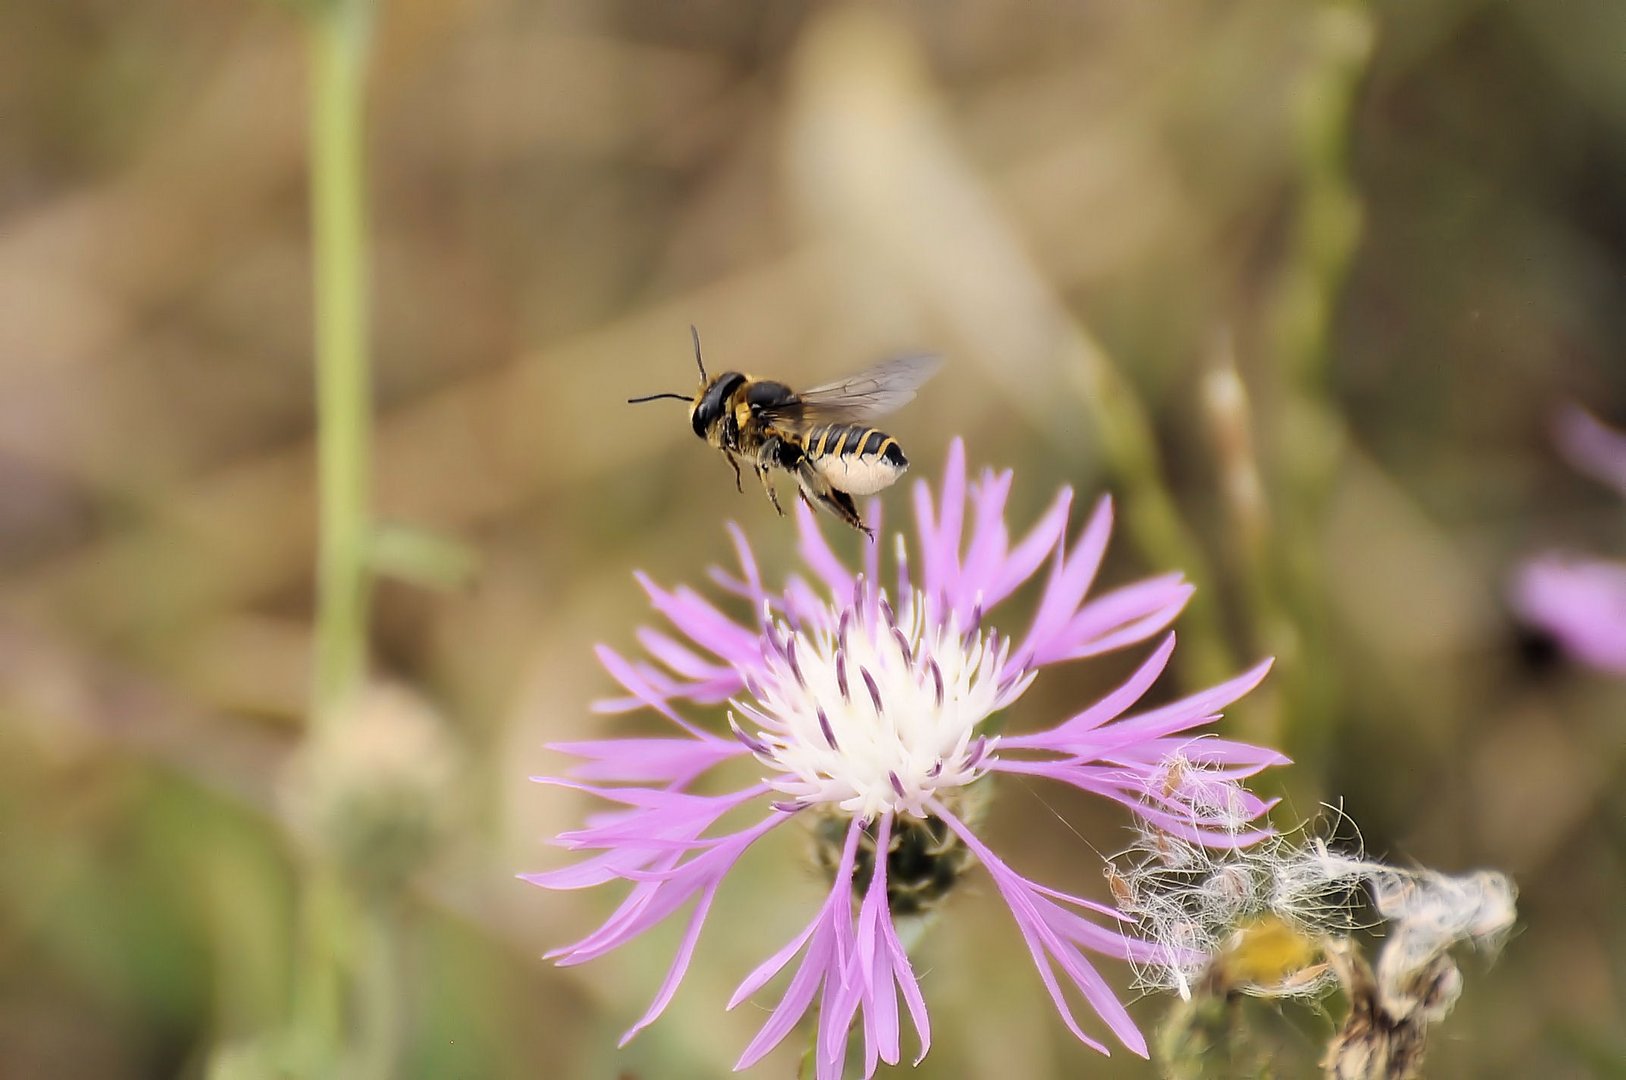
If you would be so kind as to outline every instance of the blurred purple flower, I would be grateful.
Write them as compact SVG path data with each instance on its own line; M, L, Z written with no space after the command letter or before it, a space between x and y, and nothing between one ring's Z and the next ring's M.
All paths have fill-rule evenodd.
M1066 536L1072 494L1064 489L1028 534L1013 546L1003 516L1013 474L987 471L968 489L963 445L955 439L937 500L925 482L916 483L914 543L897 536L891 591L881 586L878 544L865 544L862 571L850 571L828 547L810 511L798 506L801 554L812 580L793 575L781 591L769 593L741 532L731 526L741 575L712 571L720 587L750 602L757 624L741 624L687 586L668 591L639 576L653 604L684 640L645 627L636 635L653 661L627 659L605 646L597 655L627 693L602 710L654 709L682 731L679 735L566 743L554 747L583 760L566 778L536 779L589 792L623 807L559 837L558 844L598 853L568 868L521 877L553 890L629 881L631 894L598 930L550 954L562 964L582 963L618 948L694 901L675 960L649 1009L624 1036L623 1043L661 1014L686 971L717 888L753 842L799 815L824 824L832 837L830 893L807 927L748 976L728 1004L738 1005L802 955L779 1002L734 1068L747 1068L775 1048L811 1006L817 1008L816 1076L839 1080L854 1020L862 1028L865 1075L900 1058L900 993L925 1055L931 1041L926 1006L898 931L891 886L902 863L876 855L925 822L944 845L960 845L989 871L1066 1025L1086 1045L1109 1052L1076 1022L1056 968L1125 1046L1144 1057L1146 1041L1084 951L1142 963L1160 962L1152 944L1125 936L1126 917L1110 907L1038 885L998 858L973 832L966 788L992 772L1041 776L1113 799L1160 829L1191 843L1236 848L1267 834L1253 823L1269 808L1238 781L1287 759L1267 749L1194 733L1263 679L1268 663L1186 699L1126 716L1166 667L1175 643L1169 633L1126 682L1062 723L1032 735L995 735L984 723L1020 698L1042 668L1142 642L1167 628L1192 593L1178 574L1152 578L1085 600L1106 550L1112 509L1103 498L1072 542ZM1004 634L992 617L1003 601L1049 563L1044 588L1025 634ZM763 771L760 781L724 796L686 790L697 777L724 761L746 758ZM703 731L676 707L728 703L729 738ZM751 803L766 816L740 830L705 836L724 815Z
M1626 497L1626 433L1612 429L1578 406L1570 405L1560 411L1555 423L1555 439L1560 450L1574 468L1613 488Z
M1517 571L1512 586L1512 600L1521 617L1532 626L1552 636L1564 651L1582 663L1603 671L1626 675L1626 564L1568 554L1549 552L1526 560Z
M1514 575L1510 590L1511 603L1522 620L1550 635L1572 658L1603 671L1626 675L1626 563L1560 552L1546 552L1524 561ZM1626 434L1610 428L1579 407L1569 406L1560 413L1555 426L1555 440L1571 466L1626 495Z

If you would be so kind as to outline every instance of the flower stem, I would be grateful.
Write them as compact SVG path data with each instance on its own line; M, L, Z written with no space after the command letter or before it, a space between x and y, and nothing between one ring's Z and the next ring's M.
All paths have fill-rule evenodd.
M1338 693L1324 586L1329 574L1323 560L1325 519L1332 484L1346 447L1345 425L1330 395L1328 364L1336 305L1357 248L1361 230L1361 201L1351 177L1350 147L1359 93L1376 33L1371 12L1354 0L1329 0L1316 10L1310 25L1315 35L1316 62L1295 94L1295 147L1300 186L1288 243L1288 256L1267 312L1277 376L1282 383L1274 444L1279 495L1279 588L1296 624L1291 637L1267 643L1282 661L1285 732L1254 734L1271 738L1271 745L1291 744L1294 757L1314 771L1323 756Z
M312 859L306 864L299 912L301 937L294 990L293 1045L300 1075L322 1077L337 1074L343 1037L344 1016L344 928L348 921L346 909L347 897L333 866L324 861Z
M1074 371L1107 465L1124 489L1125 528L1152 566L1181 567L1198 590L1183 616L1181 635L1183 649L1190 662L1192 682L1201 686L1227 678L1236 668L1222 630L1208 557L1194 538L1167 485L1151 419L1131 384L1118 370L1104 349L1079 327L1073 333Z
M319 491L318 592L312 720L320 731L363 683L367 634L370 453L370 387L363 167L364 90L372 0L332 0L312 16L310 48L312 66L311 173L315 289L318 483Z
M402 1033L399 987L401 978L399 935L400 911L391 908L374 912L365 927L369 938L363 945L366 955L366 968L361 974L362 983L360 1029L360 1065L356 1074L362 1080L389 1080L397 1075L397 1060Z
M330 733L366 681L371 523L369 316L363 171L365 83L374 0L316 0L309 13L310 101L310 168L314 292L318 510L317 601L309 739L314 743ZM306 861L301 910L302 944L295 984L294 1035L307 1075L334 1076L345 1074L386 1076L393 1060L397 993L380 979L364 979L358 988L369 1037L363 1040L359 1063L346 1054L346 1013L351 989L352 949L363 950L361 968L390 969L394 939L387 932L369 933L368 913L331 860L315 853Z

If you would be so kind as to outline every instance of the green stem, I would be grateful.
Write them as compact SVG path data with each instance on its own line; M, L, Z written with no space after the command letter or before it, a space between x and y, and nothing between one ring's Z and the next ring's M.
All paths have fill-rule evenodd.
M319 0L309 19L311 119L310 142L317 418L318 526L317 603L309 741L319 746L364 684L366 673L371 518L369 318L363 166L365 85L373 0ZM345 1016L352 964L346 950L365 927L362 909L336 866L314 854L306 864L301 913L303 939L296 982L295 1037L306 1075L326 1077L348 1073ZM383 1001L369 982L365 1014L392 1013L396 1002L393 986ZM367 1056L390 1062L393 1048L368 1050ZM369 952L391 947L389 942L368 939L362 943ZM369 1025L372 1030L393 1031L393 1025Z
M363 113L372 0L333 0L312 18L310 47L312 66L311 174L316 327L317 437L319 502L318 579L313 720L322 729L362 685L366 665L370 482L370 376L368 358L368 287L363 180Z
M374 911L366 926L369 939L362 944L366 954L366 967L362 974L359 1059L357 1075L362 1080L390 1080L397 1075L397 1060L402 1031L399 988L401 979L399 928L400 912L392 908Z
M1276 560L1279 585L1295 625L1290 635L1270 643L1282 662L1284 740L1310 776L1322 765L1339 694L1325 589L1328 572L1322 554L1327 503L1345 447L1344 426L1330 392L1327 368L1335 309L1360 238L1361 203L1350 173L1350 146L1359 90L1371 51L1375 30L1373 17L1361 3L1333 0L1320 6L1311 22L1318 59L1296 95L1295 136L1300 188L1285 265L1269 313L1273 352L1282 386L1275 436L1280 515Z
M1286 655L1295 637L1295 624L1284 603L1273 559L1276 530L1271 516L1254 441L1254 421L1250 395L1239 370L1229 332L1216 335L1208 358L1201 396L1214 455L1219 485L1233 537L1234 557L1240 580L1240 595L1251 617L1257 644L1263 643L1270 654ZM1283 733L1282 698L1274 683L1252 695L1231 721L1232 728L1250 740L1268 746L1279 746Z
M1078 334L1075 369L1107 466L1124 490L1120 508L1126 530L1151 565L1160 569L1179 567L1198 589L1181 619L1181 642L1189 679L1198 686L1218 682L1235 674L1235 663L1220 623L1217 598L1208 558L1191 533L1164 479L1164 470L1151 419L1130 383L1123 377L1102 348L1084 334Z
M312 859L306 866L300 910L300 951L295 989L294 1040L298 1076L325 1077L339 1074L344 1021L344 928L349 921L346 909L347 897L333 866L325 862Z

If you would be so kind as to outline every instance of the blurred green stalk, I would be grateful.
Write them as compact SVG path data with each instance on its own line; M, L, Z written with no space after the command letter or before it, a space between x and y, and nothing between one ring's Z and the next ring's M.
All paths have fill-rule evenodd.
M372 529L370 487L371 396L364 162L365 89L374 0L318 0L308 14L311 73L310 180L312 205L318 496L317 602L309 741L319 748L363 688L366 678ZM304 1072L314 1076L356 1076L384 1080L393 1074L399 1033L396 941L387 914L369 910L326 856L314 855L306 861L302 916L303 946L296 975L295 1038ZM353 996L360 1028L352 1055L347 1044L347 1007Z
M362 928L367 938L360 944L366 955L365 969L359 974L362 1014L360 1018L360 1065L356 1074L362 1080L391 1080L398 1075L398 1054L402 1039L401 981L403 974L400 912L391 904L384 910L373 910Z
M1337 304L1360 239L1362 206L1351 175L1350 149L1358 99L1377 31L1372 13L1354 0L1329 0L1316 11L1310 23L1315 60L1294 100L1295 144L1299 185L1286 262L1267 313L1273 355L1282 389L1274 436L1280 511L1277 556L1278 582L1297 628L1292 638L1268 643L1282 660L1286 749L1312 773L1321 767L1340 692L1326 596L1325 521L1333 484L1346 447L1346 430L1329 385L1328 359Z
M1216 333L1208 349L1200 395L1227 519L1234 538L1234 555L1240 574L1240 597L1250 615L1256 639L1266 652L1280 657L1292 655L1297 630L1281 594L1273 564L1276 533L1253 434L1255 425L1251 396L1237 364L1233 339L1228 330ZM1233 723L1237 732L1262 745L1278 746L1283 734L1282 703L1278 675L1263 693L1251 695L1247 709L1240 711Z
M319 505L318 590L312 718L318 732L328 725L360 687L365 676L370 528L370 385L368 326L369 315L363 178L365 82L373 0L329 0L311 15L310 52L312 66L310 183L312 192Z
M1126 493L1120 504L1127 531L1152 567L1180 567L1197 590L1181 617L1181 642L1191 684L1211 686L1236 674L1236 663L1220 623L1217 592L1208 556L1194 538L1167 483L1152 419L1131 383L1120 372L1105 351L1081 326L1075 329L1075 369L1106 464Z

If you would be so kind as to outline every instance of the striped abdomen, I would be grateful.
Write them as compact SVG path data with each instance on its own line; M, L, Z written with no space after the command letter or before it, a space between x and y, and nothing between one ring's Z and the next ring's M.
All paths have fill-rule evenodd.
M804 437L803 448L809 463L833 488L854 495L869 495L888 487L907 469L908 461L895 439L879 430L852 425L833 424L814 427Z

